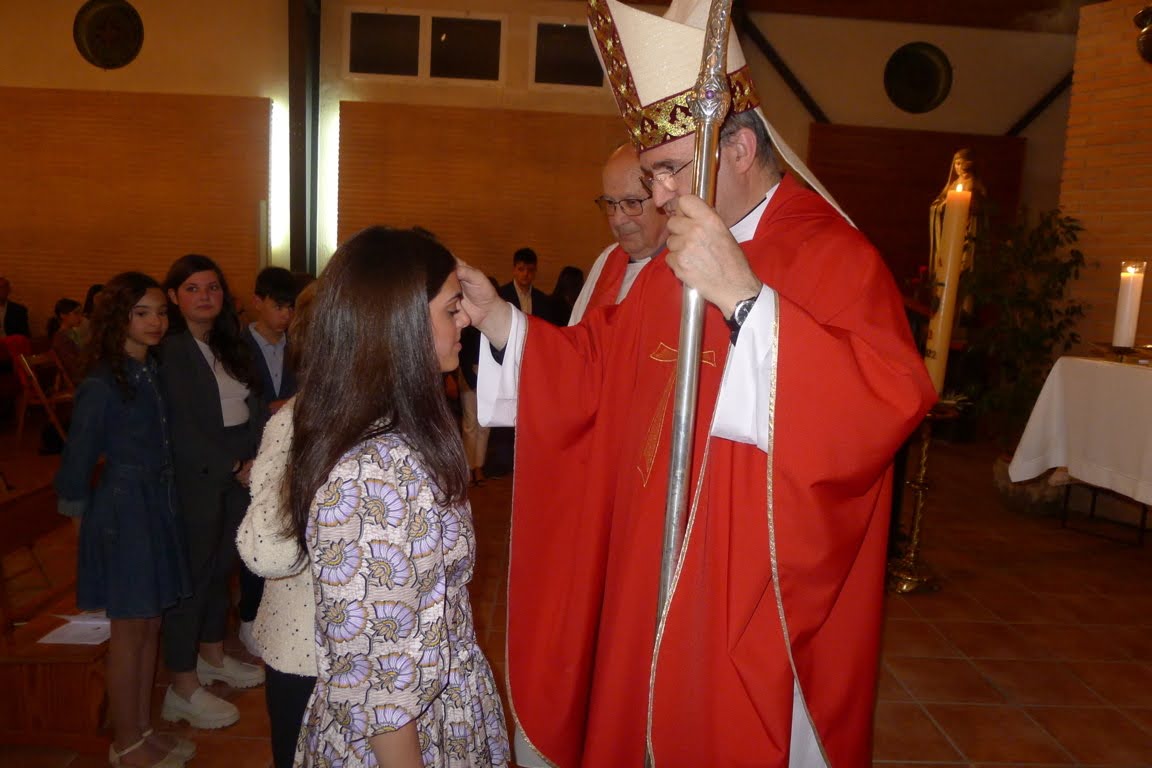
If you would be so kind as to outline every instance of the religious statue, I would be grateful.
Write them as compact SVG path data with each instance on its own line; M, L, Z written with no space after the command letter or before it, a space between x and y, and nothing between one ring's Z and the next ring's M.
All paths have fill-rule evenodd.
M947 183L930 207L930 236L931 250L929 270L933 280L933 306L925 347L925 362L938 393L943 392L949 348L957 313L957 298L961 272L972 268L974 246L973 239L982 220L984 188L976 176L970 150L962 149L954 154ZM971 312L971 297L964 297L962 313Z
M936 274L943 265L944 255L941 250L946 209L950 192L966 192L967 214L966 237L962 252L961 271L972 269L974 244L967 238L976 236L983 218L985 189L975 172L976 166L971 150L965 148L957 151L953 157L947 183L933 202L930 209L930 255L929 274ZM957 202L954 194L952 202Z

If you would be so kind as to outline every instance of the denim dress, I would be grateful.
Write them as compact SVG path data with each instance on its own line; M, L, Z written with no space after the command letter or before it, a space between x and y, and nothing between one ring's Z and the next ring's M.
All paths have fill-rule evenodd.
M158 384L155 363L127 359L124 364L128 379L135 389L135 397L126 399L109 365L99 364L78 387L69 435L55 483L61 513L82 518L78 548L77 603L81 610L105 609L109 618L154 618L191 592L184 532L176 513L166 412ZM95 488L91 480L99 458L105 459Z

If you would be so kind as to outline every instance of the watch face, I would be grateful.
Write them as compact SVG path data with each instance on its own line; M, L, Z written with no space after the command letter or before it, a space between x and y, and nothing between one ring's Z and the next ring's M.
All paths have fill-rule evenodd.
M733 318L737 324L742 325L755 303L756 298L751 298L740 301L736 306L733 314Z

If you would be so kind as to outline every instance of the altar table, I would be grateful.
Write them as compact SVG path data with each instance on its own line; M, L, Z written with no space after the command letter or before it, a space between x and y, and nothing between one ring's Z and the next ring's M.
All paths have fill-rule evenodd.
M1076 357L1064 357L1056 362L1043 387L1009 467L1009 477L1015 482L1031 479L1051 468L1066 467L1071 478L1087 484L1111 490L1145 505L1152 504L1152 371L1147 366Z

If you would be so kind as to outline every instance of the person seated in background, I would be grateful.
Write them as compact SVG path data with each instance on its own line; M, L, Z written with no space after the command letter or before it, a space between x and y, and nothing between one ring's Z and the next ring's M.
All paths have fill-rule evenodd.
M47 331L52 340L52 346L71 381L76 385L83 376L82 350L87 339L82 337L79 331L85 320L80 302L67 298L62 298L56 302L53 317L48 320Z
M552 306L552 313L551 322L562 327L568 325L576 301L580 294L584 284L584 272L577 267L569 265L562 268L552 293L549 298Z
M27 308L23 305L10 300L11 282L7 277L0 277L0 336L20 336L31 337Z

